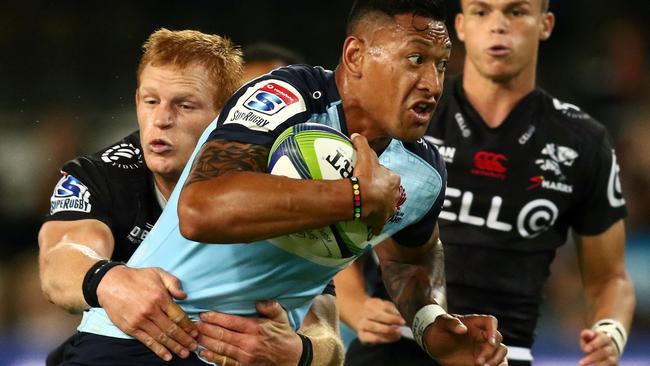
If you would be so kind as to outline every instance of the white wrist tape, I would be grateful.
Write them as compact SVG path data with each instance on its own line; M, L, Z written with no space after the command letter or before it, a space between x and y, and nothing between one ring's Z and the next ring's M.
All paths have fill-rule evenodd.
M424 350L428 353L426 346L423 339L424 332L427 327L435 321L438 316L448 313L439 305L435 304L431 304L423 307L416 313L413 320L412 327L413 335L415 340L420 346Z
M619 356L622 355L627 341L627 333L625 327L619 321L612 319L601 319L592 326L592 330L602 332L608 335L612 341L617 351Z

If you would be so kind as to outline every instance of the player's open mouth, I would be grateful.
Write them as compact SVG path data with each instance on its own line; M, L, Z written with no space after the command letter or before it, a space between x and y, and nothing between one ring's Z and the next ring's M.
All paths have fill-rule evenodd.
M156 140L152 140L149 144L149 149L151 152L158 153L164 153L171 150L171 144L161 139L154 139Z
M409 110L413 112L413 113L420 122L428 122L431 118L433 112L435 108L435 103L425 102L418 102L413 105Z

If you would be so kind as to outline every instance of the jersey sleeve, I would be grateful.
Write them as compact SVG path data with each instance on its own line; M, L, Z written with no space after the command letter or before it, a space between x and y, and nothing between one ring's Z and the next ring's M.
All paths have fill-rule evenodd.
M57 220L68 221L87 219L97 219L112 227L110 190L107 180L95 163L88 159L83 157L64 164L61 172L62 176L54 188L50 201L50 210L44 221L53 221Z
M215 130L211 134L208 140L221 139L271 147L276 138L287 128L298 123L305 122L308 118L308 106L305 96L308 92L299 78L293 76L290 72L279 70L272 74L263 76L245 85L236 92L226 104L219 117Z
M447 183L447 174L445 164L443 159L435 146L422 139L422 143L426 144L433 153L427 159L437 172L440 178L440 189L434 202L428 212L417 222L406 227L396 233L391 237L399 244L408 247L417 247L423 245L428 242L435 229L440 212L444 201Z
M571 225L579 235L596 235L603 232L616 222L626 216L626 208L619 178L619 168L614 150L607 133L603 128L601 137L596 147L594 157L588 160L583 169L586 174L584 187L587 187L571 217L573 218Z

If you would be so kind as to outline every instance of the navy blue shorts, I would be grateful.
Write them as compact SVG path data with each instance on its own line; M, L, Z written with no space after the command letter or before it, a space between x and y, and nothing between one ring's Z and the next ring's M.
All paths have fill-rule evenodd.
M83 365L102 366L134 366L138 365L147 366L167 366L171 365L186 366L207 366L211 364L201 361L195 353L191 352L188 358L182 359L175 355L170 362L166 362L137 340L131 339L125 339L103 336L90 333L77 332L62 345L61 360L58 366L79 366Z
M400 366L440 366L437 362L429 357L419 346L414 340L403 338L396 342L387 344L371 345L363 345L357 337L350 344L346 354L345 362L345 366L389 365ZM531 366L531 361L508 360L509 366Z

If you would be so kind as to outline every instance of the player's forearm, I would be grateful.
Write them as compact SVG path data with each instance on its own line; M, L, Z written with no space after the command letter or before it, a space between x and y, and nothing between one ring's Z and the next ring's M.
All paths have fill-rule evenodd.
M620 321L625 327L629 331L631 324L636 300L634 288L632 281L627 271L613 276L607 280L597 284L585 286L586 304L586 317L587 325L591 326L597 321L603 319L614 319Z
M368 297L365 290L363 275L361 269L360 258L351 265L337 274L334 279L337 293L336 299L340 314L340 319L347 325L356 331L357 329L358 320L361 318L359 312L362 311L364 302Z
M92 265L102 258L92 249L83 245L70 243L61 243L40 254L40 276L42 289L45 295L50 301L72 313L77 313L83 311L89 307L84 298L82 290L82 283L85 275Z
M305 230L319 228L339 221L350 220L353 214L352 187L348 180L325 181L292 179L255 172L231 172L210 180L195 182L184 187L179 202L178 214L181 233L187 238L196 241L213 243L251 242Z
M437 240L435 244L430 244L430 249L417 256L413 262L409 263L387 259L382 262L382 277L387 290L396 306L407 323L411 324L417 311L427 304L438 304L446 308L445 299L445 291L444 256L442 244Z

